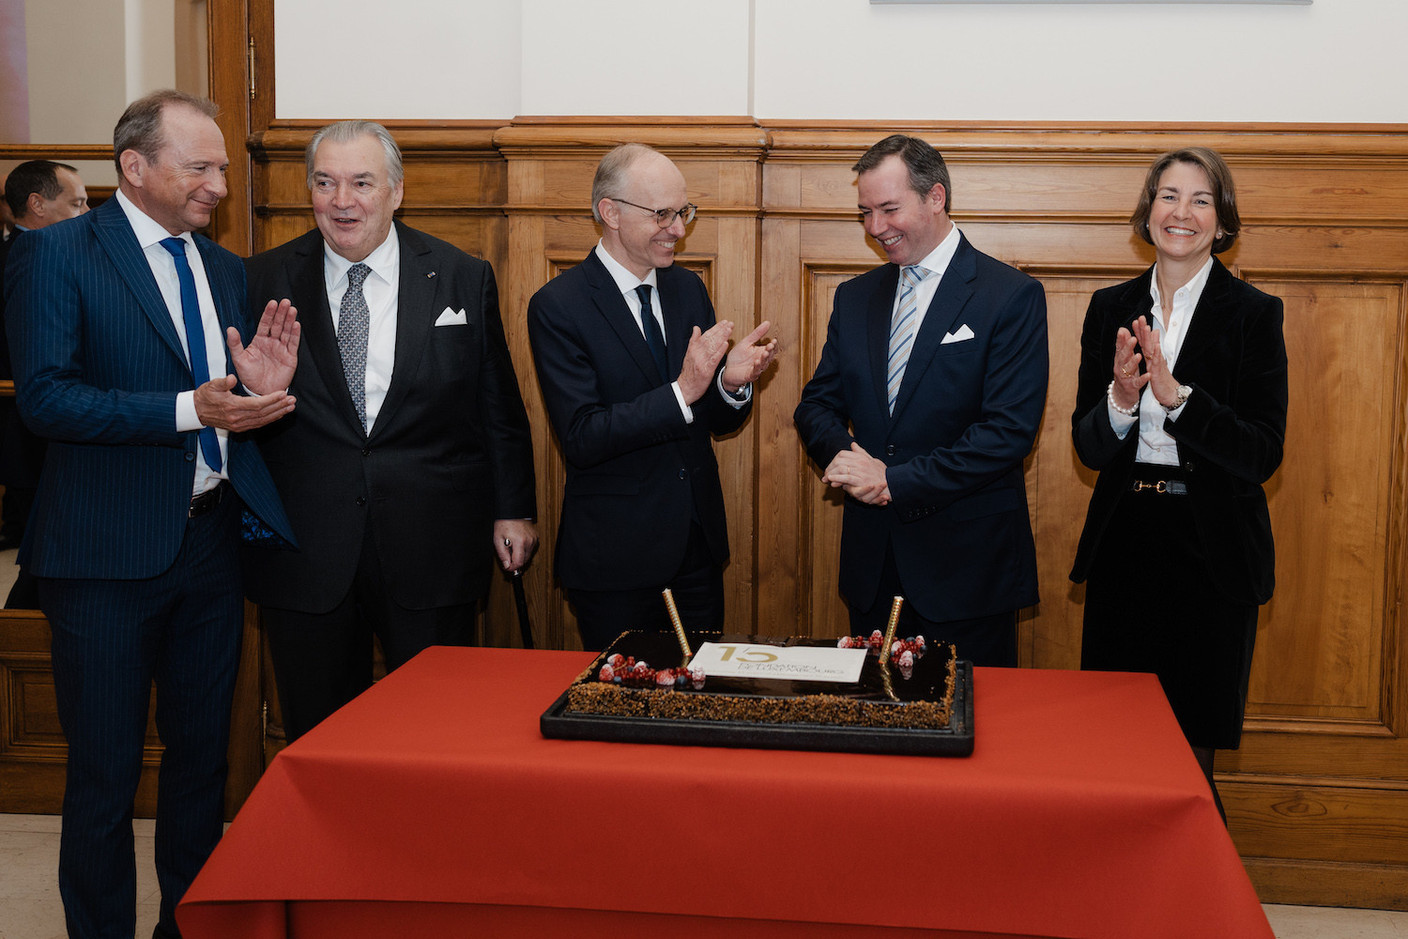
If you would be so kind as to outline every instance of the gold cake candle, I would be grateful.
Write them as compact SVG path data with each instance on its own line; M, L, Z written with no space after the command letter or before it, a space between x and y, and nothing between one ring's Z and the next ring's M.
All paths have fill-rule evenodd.
M683 624L673 597L671 589L667 587L662 592L675 633L680 646L686 658L692 658L692 652L686 637Z
M885 635L879 657L879 662L882 666L887 663L890 657L892 644L894 640L900 613L904 600L902 596L894 596Z

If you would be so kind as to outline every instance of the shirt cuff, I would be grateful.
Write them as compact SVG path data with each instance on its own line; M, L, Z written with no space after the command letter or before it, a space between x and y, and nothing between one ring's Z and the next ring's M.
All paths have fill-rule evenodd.
M677 381L670 384L685 420L687 424L692 424L693 420L693 415L691 407L687 404Z
M1137 412L1133 415L1127 415L1116 410L1107 399L1107 412L1110 424L1117 438L1123 440L1129 432L1138 422L1139 418Z
M738 392L730 392L722 385L722 370L720 370L716 379L716 386L725 402L736 409L741 409L751 400L752 392L752 383L748 383L740 388Z
M185 432L198 430L203 426L197 416L194 400L194 390L178 393L176 400L176 432Z

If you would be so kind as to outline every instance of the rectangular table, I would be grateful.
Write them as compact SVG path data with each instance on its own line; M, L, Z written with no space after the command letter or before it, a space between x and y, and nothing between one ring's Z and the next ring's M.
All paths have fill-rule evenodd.
M1273 937L1263 911L1157 682L1150 675L976 668L976 748L968 759L639 745L541 738L537 718L592 658L581 652L433 648L418 656L281 753L271 765L180 906L178 917L187 939L264 939L409 935L837 937L918 935L1096 937Z

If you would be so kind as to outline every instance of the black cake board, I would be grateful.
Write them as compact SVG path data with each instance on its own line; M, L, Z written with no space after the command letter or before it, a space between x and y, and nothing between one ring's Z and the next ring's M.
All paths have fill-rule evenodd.
M682 720L572 713L567 713L567 690L540 716L541 735L548 738L604 740L613 742L852 752L933 756L969 756L974 748L974 713L971 662L957 661L954 700L949 727L940 729L850 727L813 724L764 724L734 721Z

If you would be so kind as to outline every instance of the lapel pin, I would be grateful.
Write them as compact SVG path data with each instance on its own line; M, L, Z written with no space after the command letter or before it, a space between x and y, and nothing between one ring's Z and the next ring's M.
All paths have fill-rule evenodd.
M432 271L431 271L426 274L427 278L433 278L436 276L436 272Z

